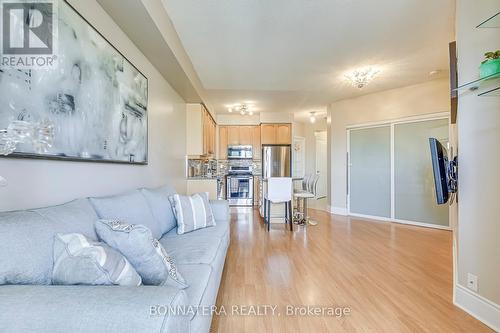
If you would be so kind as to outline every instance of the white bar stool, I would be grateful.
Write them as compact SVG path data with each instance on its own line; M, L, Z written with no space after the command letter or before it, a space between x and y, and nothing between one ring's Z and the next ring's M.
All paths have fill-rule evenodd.
M308 190L308 185L309 181L313 175L311 174L306 174L302 180L301 185L301 189L293 191L295 192L293 193L307 192Z
M312 199L316 197L317 183L319 179L319 175L312 175L307 179L306 191L294 193L294 197L297 201L297 208L298 212L299 220L298 224L303 225L308 224L313 225L317 225L317 222L309 219L308 212L308 199ZM301 199L303 203L302 206L302 212L300 212L300 203Z
M290 223L290 230L293 231L292 206L292 199L293 187L292 178L284 177L272 177L267 179L267 190L264 196L264 221L267 225L267 230L270 230L271 208L271 204L285 204L285 223Z

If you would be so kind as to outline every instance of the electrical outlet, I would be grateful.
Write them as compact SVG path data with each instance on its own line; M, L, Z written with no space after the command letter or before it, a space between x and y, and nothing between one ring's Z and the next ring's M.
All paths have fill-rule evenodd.
M468 272L467 283L467 287L472 290L476 292L478 291L478 278L476 275L469 273Z

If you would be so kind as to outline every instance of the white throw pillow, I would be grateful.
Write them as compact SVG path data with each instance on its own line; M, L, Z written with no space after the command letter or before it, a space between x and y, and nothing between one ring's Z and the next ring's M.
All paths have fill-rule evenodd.
M90 241L82 234L72 233L74 234L56 234L54 241L54 263L52 280L53 284L64 285L73 285L77 284L88 285L110 285L137 286L141 285L141 278L137 272L122 254L103 243L99 243Z
M169 197L175 215L177 220L177 234L183 234L199 229L214 226L216 225L213 213L209 203L208 193L198 193L191 196L186 196L175 194Z

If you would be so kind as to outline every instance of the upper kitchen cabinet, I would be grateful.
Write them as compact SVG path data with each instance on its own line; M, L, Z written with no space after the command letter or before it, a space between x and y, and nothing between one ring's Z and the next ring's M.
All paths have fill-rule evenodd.
M227 157L228 135L228 126L219 126L219 149L218 158L226 161Z
M239 145L252 145L252 126L239 126Z
M201 104L187 104L186 114L189 130L187 133L186 141L187 147L187 155L215 155L216 145L216 123L206 108Z
M276 143L279 144L291 144L291 135L292 131L291 128L291 124L277 124L276 127Z
M259 126L252 126L252 139L253 155L253 159L256 160L261 160L261 154L262 156L261 147L261 127Z
M227 127L227 143L229 146L234 145L252 145L252 141L253 127L255 126L224 126Z
M240 137L239 126L227 126L227 130L228 136L227 143L229 146L232 145L239 145L240 139Z
M292 134L291 124L261 124L261 145L270 144L291 144L291 132Z
M275 125L273 124L262 124L261 127L261 144L275 144L276 142L276 134Z
M248 145L253 147L253 160L261 160L261 142L260 144L261 137L260 130L260 126L227 126L219 126L219 151L218 158L223 160L227 158L227 152L228 146Z

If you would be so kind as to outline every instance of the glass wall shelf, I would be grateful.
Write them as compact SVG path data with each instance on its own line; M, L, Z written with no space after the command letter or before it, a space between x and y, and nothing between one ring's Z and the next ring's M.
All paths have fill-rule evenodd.
M500 28L500 12L497 13L480 24L475 28Z
M469 82L463 84L459 86L454 91L461 93L469 91L473 91L478 93L478 96L500 96L500 74L498 73L486 77Z
M500 97L500 83L499 86L495 88L488 90L479 94L478 96L493 97Z

